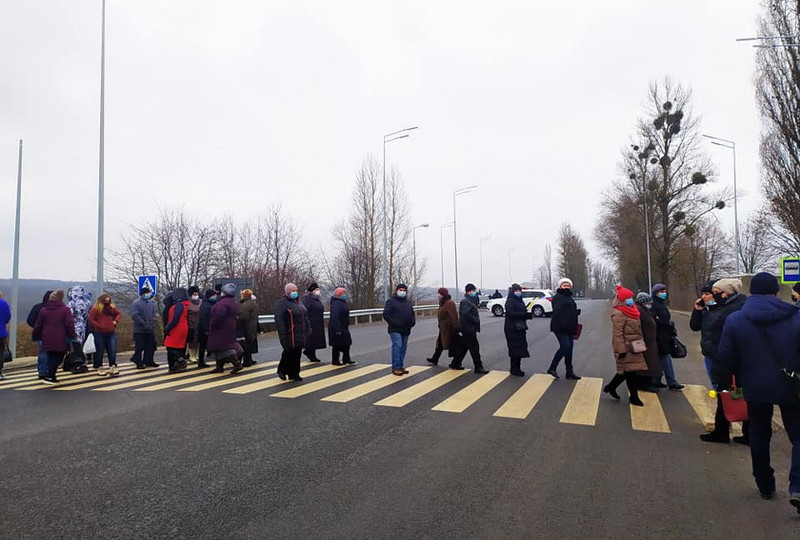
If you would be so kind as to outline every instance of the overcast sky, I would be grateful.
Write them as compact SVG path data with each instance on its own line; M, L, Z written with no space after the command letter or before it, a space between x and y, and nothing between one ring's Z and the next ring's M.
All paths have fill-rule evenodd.
M154 217L160 207L182 204L196 215L250 217L278 201L304 226L305 240L313 248L330 245L330 229L348 211L354 174L367 154L381 157L383 134L418 125L411 137L387 145L387 164L399 168L408 187L414 224L430 222L430 228L417 230L418 253L429 261L424 283L440 284L440 225L452 220L452 190L474 183L480 188L458 199L459 281L480 282L479 237L493 236L484 246L484 286L507 286L511 247L511 279L527 280L563 221L569 221L585 238L592 256L601 255L591 238L602 190L616 177L620 150L628 144L644 105L649 83L667 75L691 87L704 132L737 141L741 219L760 205L758 142L760 127L753 92L754 49L735 38L754 36L759 9L756 0L459 1L147 0L107 0L106 139L106 247L113 250L128 225ZM25 140L20 276L89 280L95 276L99 102L100 0L5 0L0 3L0 276L11 275L18 139ZM709 145L721 185L732 184L731 152ZM445 282L453 283L452 230L445 230ZM733 208L718 214L725 228L733 228Z

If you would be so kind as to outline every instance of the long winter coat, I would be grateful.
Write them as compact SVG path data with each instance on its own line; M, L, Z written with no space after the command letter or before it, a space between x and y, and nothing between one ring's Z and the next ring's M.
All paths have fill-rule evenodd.
M74 327L74 320L71 311L62 301L50 300L42 306L34 326L33 335L40 339L45 352L65 353L69 350L68 339L76 339L76 335Z
M388 324L388 333L398 333L401 335L410 335L411 331L416 322L415 315L412 304L407 298L401 298L394 293L386 302L383 313L383 318Z
M188 318L188 305L190 301L185 288L177 288L173 293L174 304L168 309L168 321L165 326L164 331L165 335L164 342L165 347L182 349L186 346L189 330L187 318Z
M718 304L702 310L693 310L690 319L690 328L694 331L701 331L701 351L703 355L714 360L717 355L717 349L722 333L725 321L729 315L741 309L748 297L742 293L735 296L729 297L724 304Z
M557 289L552 299L552 312L550 324L550 331L556 334L564 334L573 335L576 333L580 311L572 297L572 291L569 289Z
M643 339L640 320L626 316L624 313L612 307L611 319L612 325L612 347L616 357L617 374L622 374L628 372L635 372L644 371L648 369L646 362L642 353L633 353L631 347L630 342ZM620 305L619 301L615 299L611 306ZM619 356L624 353L623 357Z
M215 304L208 299L205 299L200 306L200 310L198 324L198 331L202 341L203 336L208 336L209 331L210 319L211 313Z
M459 319L455 304L450 295L446 295L440 302L437 314L439 333L437 338L436 347L443 350L449 350L455 341L455 333L459 327Z
M326 344L324 326L324 306L320 298L312 293L308 292L303 297L302 303L306 310L310 326L310 335L309 340L305 347L307 349L326 349Z
M637 304L637 308L640 314L640 324L642 333L647 349L644 354L644 359L647 366L647 370L641 374L653 377L657 377L661 376L663 372L663 368L658 350L656 337L657 333L657 329L655 320L649 310L645 307Z
M199 341L199 332L198 334L200 307L203 300L194 301L190 299L186 305L187 309L187 320L188 334L187 341L191 344L197 344Z
M479 300L475 297L471 297L467 295L459 304L459 321L460 329L464 332L471 332L476 333L480 332L480 327Z
M275 322L281 345L283 349L293 349L305 347L310 332L308 316L305 307L297 300L292 299L284 295L276 302L275 309Z
M248 340L256 340L258 332L258 320L259 312L258 307L255 301L251 299L240 300L238 308L237 322L238 330L238 337L242 337Z
M673 335L673 328L671 322L671 315L665 301L657 297L654 297L651 312L656 322L657 328L657 343L659 354L662 356L670 355L672 349Z
M800 372L800 311L797 306L784 302L773 295L752 295L747 299L742 308L729 316L726 321L717 351L718 362L722 369L718 369L720 385L727 386L731 374L737 374L737 385L742 386L745 399L749 402L767 404L785 404L798 403L797 390L797 380L793 380L781 373L780 368L785 367L790 371Z
M509 356L511 358L526 358L530 357L528 346L526 333L528 328L526 320L532 319L532 314L528 312L522 299L516 297L511 291L506 299L505 308L505 314L504 331L507 343Z
M329 331L329 344L333 347L341 347L353 344L349 328L349 317L350 309L348 303L340 298L332 297L330 306Z
M206 349L211 352L227 351L234 350L237 334L237 318L238 308L235 298L228 296L222 296L213 306L210 312L208 324L208 336Z

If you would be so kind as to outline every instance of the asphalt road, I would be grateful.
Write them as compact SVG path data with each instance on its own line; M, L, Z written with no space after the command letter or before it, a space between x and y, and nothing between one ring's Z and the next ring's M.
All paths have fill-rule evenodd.
M704 425L684 393L664 391L647 404L648 414L663 409L662 433L654 430L650 415L636 427L628 403L593 397L594 378L608 379L615 371L610 349L608 302L583 301L584 336L575 345L576 372L585 377L580 386L563 379L546 386L542 376L557 344L545 319L533 320L528 334L532 358L523 361L524 379L497 376L497 385L474 402L462 391L477 379L470 371L404 406L375 406L380 399L397 399L401 391L450 371L443 364L344 403L320 400L389 374L389 367L295 398L270 396L295 386L289 383L240 395L224 391L274 379L274 368L237 382L252 371L228 377L225 385L198 391L178 391L219 378L196 379L201 371L175 380L155 371L144 376L127 371L112 381L92 375L64 381L63 388L99 381L98 386L59 391L27 384L23 375L13 376L0 387L0 538L173 538L386 539L631 538L799 538L800 518L787 503L789 448L783 431L773 437L773 458L779 489L777 500L761 501L750 475L748 448L737 445L712 445L698 441ZM297 388L389 360L388 339L383 324L353 327L355 366L308 377ZM486 314L480 338L486 369L507 372L508 366L501 320ZM435 320L420 320L409 343L407 366L425 367L436 337ZM540 382L541 397L524 420L493 416L525 384L533 391ZM694 358L675 361L680 381L703 386L707 379L696 346L696 335L684 333ZM461 413L431 410L457 394L472 404ZM262 340L258 368L279 357L274 337ZM577 411L585 424L563 422L566 410ZM163 381L173 381L176 386L147 391ZM111 384L135 384L109 392ZM594 421L584 413L598 407ZM329 365L329 349L319 356Z

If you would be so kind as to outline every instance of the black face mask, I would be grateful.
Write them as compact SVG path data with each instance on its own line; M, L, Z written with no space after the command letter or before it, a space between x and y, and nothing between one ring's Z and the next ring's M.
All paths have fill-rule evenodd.
M573 294L571 289L561 288L563 289L558 289L558 291L557 292L566 296L571 297L572 295Z
M722 294L724 293L712 293L713 296L715 300L718 304L723 304L726 302L727 298L723 297Z

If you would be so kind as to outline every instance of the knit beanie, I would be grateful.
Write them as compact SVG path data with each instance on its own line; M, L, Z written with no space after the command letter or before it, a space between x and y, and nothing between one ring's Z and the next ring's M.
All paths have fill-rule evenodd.
M297 289L297 286L293 283L287 283L284 288L285 293L287 296L295 289Z
M558 281L557 288L561 288L562 285L566 283L568 283L572 288L573 284L573 283L571 279L567 278L562 278Z
M716 282L716 280L710 280L708 283L701 288L701 293L712 293L712 291L713 287Z
M511 291L521 291L522 289L521 285L517 284L519 283L515 283L511 285Z
M213 289L209 289L205 291L204 295L206 299L210 300L210 298L216 294L216 291Z
M651 296L656 296L658 293L667 289L666 285L665 285L661 283L656 283L651 290Z
M635 293L629 289L625 288L620 285L616 285L616 296L618 300L623 301L629 298L633 298Z
M652 303L652 298L648 293L644 292L639 292L636 296L634 301L638 304L643 304Z
M192 286L190 286L187 290L188 295L190 296L196 293L199 294L200 290L198 286L194 285Z
M750 294L769 295L777 294L779 291L779 286L777 278L771 274L764 271L753 276L750 285Z
M447 296L449 295L449 291L448 289L444 287L440 287L437 291L437 293L443 296Z
M476 286L474 284L470 283L468 283L465 287L465 292L470 292L476 290Z
M725 278L719 280L715 282L713 286L730 295L738 294L741 290L742 286L741 280L736 278Z
M344 295L346 295L346 289L343 287L337 287L334 291L333 296L339 298L340 298Z
M232 283L227 283L221 287L221 292L228 296L232 296L231 297L235 296L236 290L236 286Z
M316 282L312 282L307 289L308 292L312 292L320 288Z
M407 290L408 287L404 283L400 283L396 286L395 291L395 292L398 290L403 289Z

